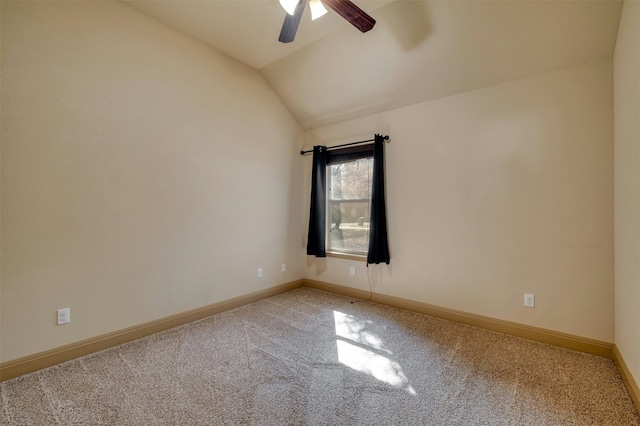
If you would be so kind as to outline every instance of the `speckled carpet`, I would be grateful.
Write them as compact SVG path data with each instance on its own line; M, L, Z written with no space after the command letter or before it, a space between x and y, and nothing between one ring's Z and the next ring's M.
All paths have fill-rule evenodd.
M366 302L350 303L352 299L315 290L302 288L174 329L2 383L0 387L2 406L0 424L15 425L237 425L241 424L280 425L640 425L640 419L612 361L602 358Z

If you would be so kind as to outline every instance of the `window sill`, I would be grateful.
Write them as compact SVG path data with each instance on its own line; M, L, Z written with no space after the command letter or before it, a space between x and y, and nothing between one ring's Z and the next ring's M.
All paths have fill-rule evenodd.
M326 253L327 257L331 257L345 259L357 261L361 261L366 262L367 256L365 255L361 255L345 253L337 252L331 252L327 251Z

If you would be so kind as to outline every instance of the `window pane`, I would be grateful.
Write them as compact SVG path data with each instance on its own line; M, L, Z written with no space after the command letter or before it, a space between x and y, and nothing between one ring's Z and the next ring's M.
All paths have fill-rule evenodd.
M371 193L372 168L373 162L372 158L365 158L350 162L333 165L330 166L330 199L337 200L370 199Z
M328 192L328 218L329 226L327 238L329 251L335 251L358 254L365 254L368 250L369 224L371 189L373 162L372 158L363 158L358 160L329 165L328 172L329 183Z
M370 205L368 201L356 202L341 202L329 201L330 214L329 247L330 250L344 251L355 253L366 253L368 249L369 225L369 215Z

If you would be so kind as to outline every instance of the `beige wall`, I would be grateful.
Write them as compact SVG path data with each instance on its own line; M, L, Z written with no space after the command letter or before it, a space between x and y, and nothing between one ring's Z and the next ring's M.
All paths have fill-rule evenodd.
M386 150L391 265L364 267L364 263L338 259L304 259L310 157L300 159L295 143L305 136L259 73L117 2L2 2L1 218L0 361L6 361L300 278L307 277L367 290L369 280L374 291L446 307L606 341L614 342L613 273L613 67L609 59L522 79L309 131L306 142L333 144L369 138L373 132L389 133L392 139ZM616 99L616 134L617 154L616 221L623 215L616 245L628 248L616 261L617 301L615 340L635 375L639 378L640 339L638 335L638 237L638 180L637 119L622 120L619 110L638 115L637 97ZM616 92L626 93L637 78L637 39L637 3L626 7L616 55ZM55 326L55 309L71 307L71 325ZM524 292L536 294L536 309L523 308ZM256 279L256 268L264 267L265 278ZM349 277L348 266L356 266L356 277ZM287 273L280 273L280 263L288 263ZM619 173L629 182L620 187Z
M608 59L538 75L309 131L306 146L321 142L329 145L368 138L375 132L390 134L392 142L387 145L387 195L391 264L365 267L364 263L332 258L320 261L308 256L306 277L367 290L367 272L374 291L449 308L609 342L613 342L613 124L612 61ZM536 309L523 307L524 292L535 293ZM305 182L309 180L310 161L307 157ZM355 264L356 277L349 277L348 269Z
M615 117L614 121L615 145L615 323L615 342L637 383L640 383L640 54L640 3L636 1L626 1L623 8L614 58L614 69Z
M1 361L6 361L297 279L303 275L301 207L297 145L301 129L259 73L117 2L2 2L2 124ZM55 326L55 310L70 307L71 324ZM264 279L256 278L257 267L264 267ZM288 263L288 272L280 273L280 263Z

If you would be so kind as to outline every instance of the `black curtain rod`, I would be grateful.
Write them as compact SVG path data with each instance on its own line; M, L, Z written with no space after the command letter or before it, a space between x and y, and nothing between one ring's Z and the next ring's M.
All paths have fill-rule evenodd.
M331 150L343 147L348 146L367 143L376 141L374 140L376 139L372 139L368 140L362 141L357 142L347 143L330 147L327 148L327 150ZM300 151L300 154L303 155L313 152L313 148L312 150L304 150ZM390 136L387 135L383 136L384 141L385 140L389 140L389 137Z

